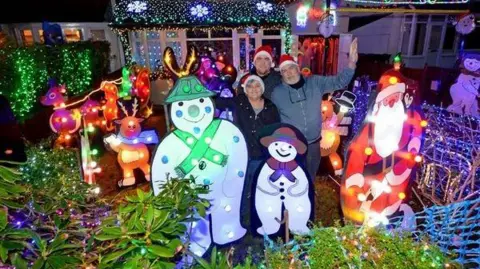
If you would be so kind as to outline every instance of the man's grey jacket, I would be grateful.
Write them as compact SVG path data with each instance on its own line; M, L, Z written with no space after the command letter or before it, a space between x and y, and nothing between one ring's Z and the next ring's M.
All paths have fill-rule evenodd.
M312 75L306 78L302 87L298 89L293 88L284 82L274 88L271 99L278 109L282 123L291 124L300 130L306 138L309 144L318 141L321 136L322 117L321 110L322 95L347 87L350 82L354 74L354 69L347 68L335 76L326 76Z

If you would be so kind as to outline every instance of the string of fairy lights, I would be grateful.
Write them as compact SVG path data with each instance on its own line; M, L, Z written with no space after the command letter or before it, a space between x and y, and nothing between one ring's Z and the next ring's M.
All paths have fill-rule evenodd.
M8 99L17 118L22 121L30 117L35 108L39 106L38 99L46 88L49 78L56 78L59 83L65 84L69 91L68 95L77 95L89 90L93 82L98 78L104 74L108 67L109 44L105 42L79 42L51 48L42 45L38 45L31 47L0 49L0 70L4 70L0 75L0 94L5 95Z

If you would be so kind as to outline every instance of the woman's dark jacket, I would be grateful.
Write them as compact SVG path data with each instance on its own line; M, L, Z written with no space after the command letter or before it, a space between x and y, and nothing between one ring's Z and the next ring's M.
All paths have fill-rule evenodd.
M261 159L262 155L262 145L260 144L258 136L262 128L267 125L278 123L280 122L280 117L276 106L268 99L264 97L264 108L257 116L246 95L244 94L240 94L232 98L222 98L218 97L214 99L217 108L221 110L227 110L232 111L234 122L241 130L246 140L250 159Z

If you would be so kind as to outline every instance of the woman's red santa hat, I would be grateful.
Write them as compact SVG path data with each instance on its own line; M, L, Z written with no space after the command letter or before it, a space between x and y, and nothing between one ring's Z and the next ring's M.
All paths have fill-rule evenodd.
M279 67L280 69L285 66L292 64L297 65L298 67L298 65L294 58L291 56L287 54L282 54L284 55L281 55L279 63Z
M382 74L378 84L378 94L375 101L377 103L389 96L396 93L400 93L404 94L406 87L405 81L406 83L406 79L398 70L391 69Z
M253 60L255 63L255 61L259 56L263 56L269 58L272 63L272 67L274 67L273 56L272 52L272 48L268 45L263 45L265 46L260 46L260 47L256 49Z
M254 75L247 75L242 78L241 84L244 90L245 89L246 91L246 87L248 83L252 81L256 81L260 83L262 91L262 93L264 93L265 87L263 80L258 76Z

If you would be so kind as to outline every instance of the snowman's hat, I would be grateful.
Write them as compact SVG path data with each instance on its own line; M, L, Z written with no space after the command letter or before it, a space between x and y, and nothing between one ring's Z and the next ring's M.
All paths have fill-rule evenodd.
M349 109L353 109L354 107L354 103L356 99L356 95L353 93L349 91L344 91L339 98L336 98L335 101L338 105L343 106Z
M291 129L287 127L282 127L275 130L275 131L272 135L264 137L260 139L260 142L263 146L268 147L271 143L279 141L284 142L286 142L294 146L297 151L299 154L303 154L307 151L307 147L302 141L298 139L294 131Z
M192 100L204 97L204 98L208 98L216 95L216 93L207 89L198 79L196 76L192 75L190 76L183 77L177 80L171 92L165 100L165 103L169 104L174 102L181 101L185 101Z

